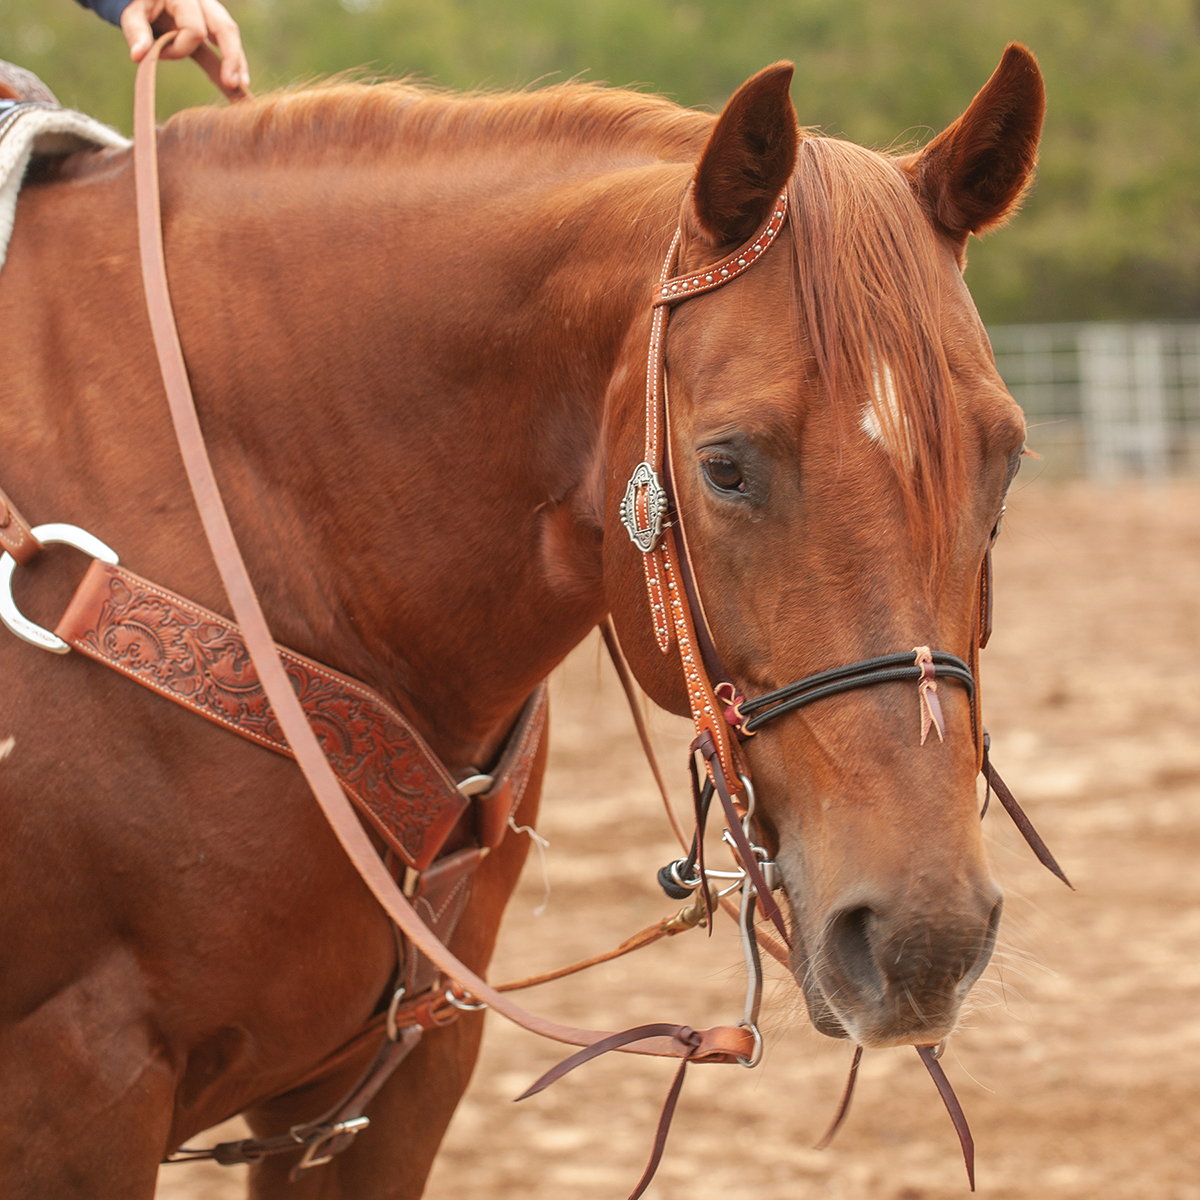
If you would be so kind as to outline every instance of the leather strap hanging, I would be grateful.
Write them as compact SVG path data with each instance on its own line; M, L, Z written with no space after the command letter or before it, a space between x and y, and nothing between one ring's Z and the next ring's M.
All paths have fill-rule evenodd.
M209 544L251 659L297 761L340 844L373 895L414 946L463 991L531 1032L569 1044L584 1046L609 1038L612 1034L565 1026L527 1012L498 992L456 958L424 925L381 862L325 757L289 683L244 564L222 500L203 439L174 320L163 255L154 116L155 67L161 50L175 35L173 31L158 39L138 69L135 100L135 165L140 253L150 321L168 402L183 460ZM689 1027L680 1025L672 1035L657 1035L620 1047L629 1052L704 1061L733 1062L753 1055L752 1034L741 1028L720 1026L700 1032L698 1046Z

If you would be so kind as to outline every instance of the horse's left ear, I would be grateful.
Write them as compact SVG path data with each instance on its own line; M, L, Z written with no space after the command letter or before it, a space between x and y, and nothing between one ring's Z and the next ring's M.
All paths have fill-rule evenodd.
M798 121L789 95L794 65L782 61L760 71L739 88L721 114L698 163L691 200L692 214L700 236L714 247L744 242L758 229L790 177L795 166L799 135Z
M1003 223L1016 209L1033 176L1045 105L1044 83L1034 55L1025 47L1014 42L1008 46L998 67L963 115L920 152L898 161L909 174L925 209L939 226L952 236L965 241L969 232L979 235Z

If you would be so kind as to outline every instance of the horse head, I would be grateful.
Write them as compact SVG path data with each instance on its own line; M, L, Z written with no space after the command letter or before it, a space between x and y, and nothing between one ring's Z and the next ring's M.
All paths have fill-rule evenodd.
M988 341L962 278L967 238L1001 224L1016 208L1033 172L1044 102L1040 72L1027 49L1010 45L994 75L959 119L919 152L893 157L800 130L789 96L790 64L769 67L742 86L718 119L681 204L678 270L696 271L720 262L761 228L786 188L788 217L775 242L743 277L678 307L665 334L664 377L669 399L668 441L676 517L686 534L702 613L734 688L750 699L825 669L926 646L976 663L982 622L980 572L1024 444L1024 418L996 372ZM1003 902L983 849L976 783L983 748L977 696L949 677L938 684L944 725L926 737L917 683L905 679L833 695L771 723L740 746L756 791L759 840L777 859L790 912L792 966L818 1030L868 1046L935 1043L953 1030L965 996L990 960ZM641 451L645 331L638 330L609 396L605 576L610 609L639 681L656 703L679 714L690 711L679 655L662 651L653 631L640 553L618 524L621 499Z

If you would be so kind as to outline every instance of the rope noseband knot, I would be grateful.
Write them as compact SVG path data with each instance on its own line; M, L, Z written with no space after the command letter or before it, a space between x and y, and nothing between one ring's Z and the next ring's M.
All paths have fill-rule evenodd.
M924 745L931 726L936 728L940 742L944 742L945 728L935 680L936 668L930 648L926 646L914 647L915 665L922 671L918 686L921 720L921 730L920 745Z

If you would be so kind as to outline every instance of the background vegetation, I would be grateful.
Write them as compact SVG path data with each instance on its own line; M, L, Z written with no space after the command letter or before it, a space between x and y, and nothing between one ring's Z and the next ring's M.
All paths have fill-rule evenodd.
M245 0L230 0L229 7L244 28L256 90L361 65L379 73L414 74L447 86L518 86L576 76L660 90L686 104L719 107L745 76L774 59L792 57L799 66L793 93L801 121L879 148L923 140L957 116L993 69L1007 41L1022 40L1038 54L1048 82L1049 104L1039 183L1013 228L973 247L969 280L987 322L1200 315L1200 0L672 0ZM0 0L0 56L36 71L63 100L129 131L133 74L119 33L67 0ZM162 115L186 104L212 102L213 95L200 71L184 63L161 72Z

